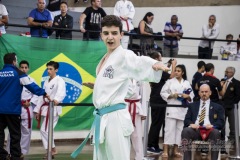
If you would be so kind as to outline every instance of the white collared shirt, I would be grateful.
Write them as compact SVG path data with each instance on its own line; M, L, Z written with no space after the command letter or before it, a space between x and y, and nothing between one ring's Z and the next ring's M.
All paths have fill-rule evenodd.
M205 103L206 111L205 113L207 114L205 114L204 123L203 125L206 126L207 124L211 124L209 118L209 108L211 107L210 104L210 100L209 98L206 102L205 100L206 105ZM200 100L200 106L197 118L195 122L195 124L199 125L199 120L202 109L201 106L202 108L203 102L204 101Z

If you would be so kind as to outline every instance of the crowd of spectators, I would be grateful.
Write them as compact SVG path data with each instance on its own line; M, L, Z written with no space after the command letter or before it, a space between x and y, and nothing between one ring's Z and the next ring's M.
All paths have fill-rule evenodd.
M164 28L163 51L156 43L151 35L156 35L153 30L151 24L154 18L154 14L152 12L148 12L140 22L137 29L135 30L132 22L135 14L135 9L133 3L128 0L118 0L114 7L114 15L118 16L121 18L123 26L123 32L128 33L135 33L143 35L150 35L148 36L141 36L139 48L140 55L147 55L148 51L156 50L162 52L163 57L177 57L178 55L179 46L178 41L183 37L183 30L182 26L178 21L178 15L172 15L170 21L165 24ZM30 31L32 37L38 37L47 38L56 30L56 38L65 39L72 39L73 17L67 14L68 8L67 0L49 0L47 5L45 0L37 0L37 7L30 12L27 21L29 26L31 26ZM79 22L80 26L80 30L83 34L83 40L101 40L100 33L100 23L102 18L107 15L103 8L101 6L101 0L90 0L91 6L86 8L80 16ZM216 15L210 15L209 17L208 24L202 26L202 36L198 48L198 59L212 59L214 43L213 39L217 39L220 32L220 25L216 23ZM222 45L219 52L223 60L240 60L239 46L239 42L237 43L231 42L234 38L232 34L228 34L226 38L227 43ZM0 30L2 34L6 33L5 28L8 22L8 13L6 7L2 4L0 4ZM128 48L129 42L129 36L123 36L121 43L124 48ZM79 0L76 0L74 2L78 4ZM50 27L59 28L54 30ZM88 0L83 0L83 2L88 2ZM63 27L63 31L59 29Z

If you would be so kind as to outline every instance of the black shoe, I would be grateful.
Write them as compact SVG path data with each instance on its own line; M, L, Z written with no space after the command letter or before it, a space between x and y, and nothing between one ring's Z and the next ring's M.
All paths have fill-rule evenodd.
M161 154L159 153L163 152L163 150L159 148L153 147L148 147L147 150L148 153L157 154Z
M222 150L220 152L222 157L223 156L227 156L229 154L225 151L227 150Z

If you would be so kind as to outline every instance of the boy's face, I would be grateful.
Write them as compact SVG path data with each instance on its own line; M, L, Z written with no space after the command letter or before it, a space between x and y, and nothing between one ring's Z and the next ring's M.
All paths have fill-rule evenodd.
M19 69L26 74L28 73L29 69L28 65L26 64L21 64Z
M59 69L56 69L52 66L47 66L48 75L52 78L55 77L58 70Z
M101 37L105 44L106 44L108 51L108 52L112 52L113 51L119 46L120 46L120 42L123 35L123 31L121 34L120 31L119 27L113 26L109 27L105 26L103 27L102 28Z

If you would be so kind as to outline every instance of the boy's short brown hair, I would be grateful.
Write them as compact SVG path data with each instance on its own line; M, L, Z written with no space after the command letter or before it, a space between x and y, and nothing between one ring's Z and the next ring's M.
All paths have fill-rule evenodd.
M110 27L112 26L119 27L120 32L122 32L122 23L120 18L114 15L108 15L104 17L101 22L101 30L103 26L104 28L105 26Z

